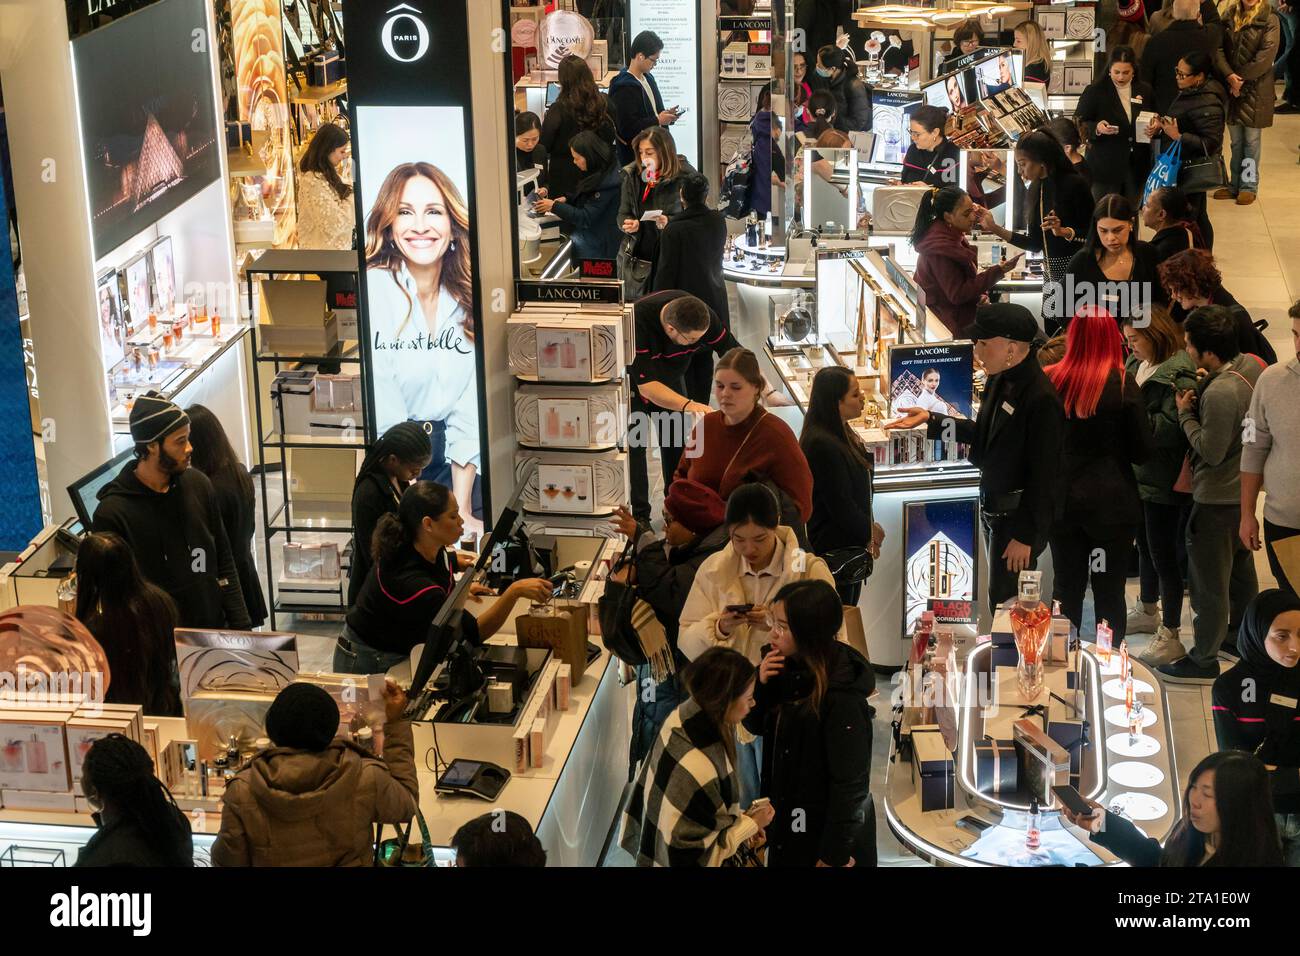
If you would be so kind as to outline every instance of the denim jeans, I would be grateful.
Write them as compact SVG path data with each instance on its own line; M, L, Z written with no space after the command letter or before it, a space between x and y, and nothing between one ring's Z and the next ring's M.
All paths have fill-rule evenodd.
M750 743L737 743L737 769L740 787L740 806L743 812L760 795L763 737L757 737Z
M352 649L346 649L341 643L336 643L333 659L333 670L337 673L366 674L382 674L398 663L408 659L409 653L388 652L376 649L362 642L351 628L345 624L341 640L347 641Z
M1194 646L1189 655L1195 664L1205 667L1215 663L1218 653L1228 633L1235 635L1246 605L1259 593L1253 553L1239 540L1240 506L1194 503L1186 530L1190 577L1189 581L1193 615Z
M1296 14L1291 12L1283 12L1275 10L1279 19L1281 36L1278 50L1274 62L1274 73L1275 79L1287 80L1287 86L1290 87L1289 67L1288 60L1293 48L1296 38Z
M1258 192L1260 169L1262 130L1237 124L1228 124L1227 129L1231 145L1231 159L1229 171L1230 187L1234 193L1242 191Z
M638 763L649 754L666 718L676 709L686 696L680 685L677 674L670 675L667 679L657 684L653 683L651 667L647 665L636 665L637 692L633 718L632 761Z
M1281 839L1284 865L1288 867L1300 867L1300 813L1276 813L1275 818Z

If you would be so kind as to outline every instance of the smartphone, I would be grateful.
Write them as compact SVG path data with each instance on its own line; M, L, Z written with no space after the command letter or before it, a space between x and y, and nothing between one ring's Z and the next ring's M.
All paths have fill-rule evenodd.
M753 610L754 606L753 604L741 604L737 605L729 605L724 608L728 612L739 614L746 614Z
M993 826L993 824L976 816L967 814L961 817L954 823L957 827L968 831L977 836L981 835L985 831Z
M766 807L770 805L770 799L766 797L757 797L752 802L749 808L750 811L758 810Z
M1051 789L1056 798L1067 808L1074 813L1087 816L1091 815L1095 812L1095 808L1085 800L1075 787L1067 785L1055 785Z
M689 112L689 107L675 107L674 110L679 118Z

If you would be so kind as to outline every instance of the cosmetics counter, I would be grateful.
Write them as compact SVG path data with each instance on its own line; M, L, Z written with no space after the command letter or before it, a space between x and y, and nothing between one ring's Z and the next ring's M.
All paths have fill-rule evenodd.
M1021 686L1017 664L1020 657L1007 608L995 620L991 639L977 644L958 638L949 645L940 628L928 654L923 647L928 621L918 630L918 646L894 711L895 730L886 777L885 812L888 825L902 846L935 865L972 866L1116 865L1116 858L1062 819L1051 787L1071 785L1083 796L1129 818L1146 834L1163 841L1180 815L1180 795L1167 698L1156 675L1124 652L1108 652L1074 639L1067 620L1052 618L1052 632L1040 654L1042 689ZM1037 846L1027 846L1034 797L1039 809ZM1121 679L1127 665L1132 683Z

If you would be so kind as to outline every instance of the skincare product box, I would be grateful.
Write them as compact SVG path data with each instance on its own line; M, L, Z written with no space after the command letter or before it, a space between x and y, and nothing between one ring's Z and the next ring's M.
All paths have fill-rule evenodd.
M913 750L912 771L916 788L920 796L922 811L929 811L954 808L955 802L955 777L952 753L945 746L942 734L937 726L929 725L914 728L911 735Z

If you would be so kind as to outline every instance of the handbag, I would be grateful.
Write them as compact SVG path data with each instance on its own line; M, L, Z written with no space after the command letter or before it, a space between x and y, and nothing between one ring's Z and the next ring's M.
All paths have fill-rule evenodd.
M1178 188L1185 194L1200 193L1223 187L1228 180L1222 152L1212 155L1207 155L1201 158L1183 162L1177 178Z
M837 584L842 586L860 583L871 575L874 567L874 560L868 548L857 546L848 546L831 550L821 555Z
M635 540L629 540L628 544L612 565L604 584L603 592L598 601L598 614L602 641L607 650L626 663L635 666L647 664L647 658L632 628L632 611L636 601L635 588L632 584L613 580L613 574L630 564L635 545Z
M646 293L653 264L650 260L640 258L635 255L636 236L628 236L623 239L616 257L619 276L623 282L625 299L630 301L641 297Z
M1182 165L1181 154L1181 140L1175 140L1157 159L1147 179L1144 189L1142 198L1144 203L1155 190L1166 187L1172 187L1178 185L1180 170Z
M422 841L420 856L414 860L407 860L406 853L409 844L412 824L409 820L404 829L395 827L399 833L395 838L383 840L384 823L377 824L374 854L374 867L430 868L435 867L434 848L423 813L416 807L414 822L418 825Z

